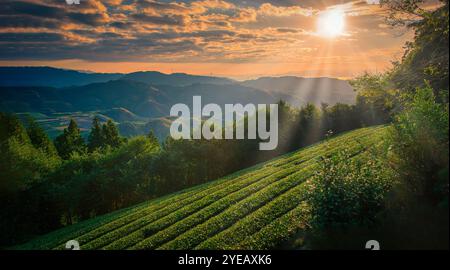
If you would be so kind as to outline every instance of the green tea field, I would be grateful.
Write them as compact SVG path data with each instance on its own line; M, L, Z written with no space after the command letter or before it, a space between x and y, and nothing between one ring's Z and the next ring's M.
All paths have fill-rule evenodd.
M305 202L306 190L305 186L319 166L320 158L345 149L357 158L365 155L367 149L382 142L387 128L378 125L377 127L364 128L333 137L328 140L288 154L217 180L102 216L78 223L39 237L28 243L15 247L15 249L64 249L66 241L74 239L78 241L82 250L93 249L264 249L276 248L292 235L308 228L308 206Z

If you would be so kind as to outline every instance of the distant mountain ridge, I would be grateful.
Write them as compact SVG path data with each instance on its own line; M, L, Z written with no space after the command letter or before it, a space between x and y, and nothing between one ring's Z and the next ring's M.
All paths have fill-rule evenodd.
M287 101L296 106L304 105L309 102L318 105L322 103L334 104L339 102L342 103L353 103L356 95L350 85L347 81L333 78L322 77L316 78L308 78L292 76L270 77L263 77L256 79L239 82L228 78L209 76L193 75L182 73L165 74L157 71L141 71L124 74L118 73L99 73L87 72L49 67L0 67L0 87L10 86L27 87L36 86L62 88L67 87L83 86L95 83L105 83L112 80L126 80L145 83L152 85L166 85L183 87L195 84L207 84L216 85L237 84L265 91L278 99L282 99Z
M108 110L114 108L124 108L139 116L148 118L168 116L171 106L177 103L192 104L192 96L202 96L202 104L215 103L219 105L241 103L245 104L249 103L260 104L274 103L278 100L267 92L237 84L216 85L212 84L194 84L187 86L154 85L128 80L115 80L102 83L95 83L87 85L62 88L44 87L0 87L0 111L21 112L40 112L45 114L63 112Z
M131 80L156 85L165 84L177 86L185 86L197 83L222 84L228 84L235 83L235 81L227 78L216 77L208 76L192 75L181 73L166 74L155 71L142 71L125 74L119 73L97 73L47 67L0 67L0 86L45 86L58 88L76 86L81 86L96 83L107 82L111 80L120 80L118 79Z
M183 73L178 73L166 74L158 72L152 71L143 71L141 72L137 72L131 73L124 75L121 79L131 80L136 81L142 82L150 84L160 84L176 86L186 86L194 84L232 84L237 82L227 78L204 76L196 75L191 75Z
M76 71L76 70L61 69L49 67L0 67L0 86L37 86L58 87L78 86L93 83L119 79L124 74L116 73L92 73Z
M177 102L189 102L193 95L201 95L208 102L222 104L226 101L234 103L257 102L263 103L284 100L296 106L300 106L310 103L317 105L324 103L332 105L336 103L354 103L356 94L347 81L331 78L307 78L291 76L277 77L265 77L240 82L227 78L192 75L182 73L166 74L154 71L135 72L126 74L114 73L91 73L47 67L0 67L0 76L1 98L0 109L11 111L56 112L64 111L110 109L118 107L122 107L140 116L149 117L160 117L168 112L168 105Z
M321 77L317 78L309 78L290 76L285 76L283 77L263 77L253 80L248 80L241 83L243 85L251 87L265 91L296 106L301 106L307 103L312 103L320 106L322 102L332 105L338 103L353 104L355 101L356 94L350 84L346 81L334 78Z

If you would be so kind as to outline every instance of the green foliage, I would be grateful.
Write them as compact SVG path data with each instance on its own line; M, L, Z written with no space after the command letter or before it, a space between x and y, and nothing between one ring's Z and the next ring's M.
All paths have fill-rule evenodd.
M159 148L159 142L153 131L154 130L150 130L149 134L148 132L147 138L151 141L150 142L153 144L157 145Z
M119 137L119 132L116 126L112 121L113 120L108 120L107 123L102 126L102 134L103 140L105 145L115 148L119 147L123 142L123 139Z
M306 106L301 108L299 112L299 129L302 131L310 131L303 133L300 139L304 145L308 145L313 142L317 141L321 136L320 132L321 128L319 122L320 124L321 118L320 111L312 104L307 104ZM325 113L325 111L322 112Z
M258 140L174 140L169 137L161 146L152 132L146 137L133 138L128 142L124 142L112 121L101 125L99 119L94 119L88 142L88 152L74 120L55 141L59 152L65 161L54 171L41 180L42 184L29 191L40 195L34 196L25 193L19 201L26 202L30 197L45 208L46 216L30 215L31 219L43 226L35 226L37 231L70 224L148 199L174 192L210 181L295 149L319 141L330 128L338 132L360 126L360 122L352 120L350 125L341 120L338 124L330 124L346 117L352 119L356 116L354 106L337 105L346 109L336 111L334 106L320 112L314 105L310 104L300 109L296 109L280 101L280 142L277 150L261 153L258 149ZM21 213L13 214L21 217ZM153 149L149 153L146 149Z
M95 150L104 146L104 139L101 125L100 120L98 117L94 117L92 125L91 131L88 138L88 149L91 153Z
M177 194L145 203L129 209L125 212L119 212L77 224L73 228L69 227L38 239L21 248L63 248L66 239L78 239L83 249L158 248L162 249L173 248L244 248L248 247L261 248L273 248L300 229L304 230L309 218L305 195L306 190L305 182L321 164L318 157L330 155L335 152L346 149L355 155L360 154L360 145L370 145L379 141L384 135L384 128L369 128L352 132L329 140L327 144L319 144L281 157L277 159L215 181L189 189ZM129 162L128 158L122 159L122 153L109 160L118 167ZM121 174L116 169L114 173L96 176L101 179L114 177ZM85 162L85 168L73 168L78 171L87 169L90 162ZM171 141L164 147L173 147L177 141ZM101 165L104 161L91 166L112 169ZM155 158L162 154L164 149L156 153ZM133 155L138 153L139 146ZM272 232L269 238L268 229ZM150 144L148 139L144 145Z
M39 128L35 122L31 122L30 127L26 130L16 116L0 113L0 132L1 136L0 147L1 152L0 159L0 191L2 194L15 192L26 189L35 184L43 181L44 177L56 168L59 164L59 159L50 140Z
M279 104L279 140L277 149L272 152L272 157L283 154L314 143L324 139L329 131L335 134L354 129L364 126L368 126L376 124L385 123L385 121L374 121L361 114L361 107L354 105L342 104L338 103L333 106L329 106L323 103L320 109L312 104L307 104L300 108L295 108L280 100Z
M65 159L69 159L72 154L83 154L86 150L85 142L81 135L80 131L75 120L71 119L68 127L64 129L63 133L55 139L55 145L59 154L61 158Z
M324 126L324 130L330 131L330 130L334 133L339 133L357 128L363 125L362 121L357 113L355 106L344 104L339 104L339 103L334 106L326 108L323 112L323 120L322 125Z
M0 143L2 143L7 140L13 137L17 139L19 142L23 142L25 143L30 141L26 131L24 127L20 121L16 116L6 113L2 112L0 112Z
M26 126L26 130L29 137L33 146L37 148L42 150L48 154L52 156L57 156L57 152L55 147L53 143L45 132L31 116L29 116L28 118L27 116Z
M377 124L386 123L392 121L393 115L401 109L401 100L399 92L390 80L390 73L380 74L372 74L366 73L350 81L351 84L358 94L356 100L356 108L363 122Z
M52 190L53 200L61 202L63 206L65 219L64 223L72 224L78 219L85 219L97 214L109 212L150 197L154 194L152 188L150 167L153 155L159 150L144 137L136 137L120 147L101 152L96 151L91 154L73 154L69 160L50 177L47 189Z
M48 176L60 166L60 160L54 151L54 147L45 135L41 133L36 126L30 128L29 133L32 139L29 138L27 131L19 120L15 116L2 113L0 113L0 132L1 136L0 147L0 205L2 205L0 213L0 231L2 231L2 236L0 239L2 243L8 243L18 241L25 239L26 234L39 231L44 227L48 230L56 227L47 227L48 222L43 222L47 217L47 212L40 212L40 206L34 204L37 197L42 194L32 192L33 189L45 182ZM31 221L37 215L44 218L37 223Z
M449 66L448 62L449 56L449 10L448 1L443 1L443 6L435 10L428 11L423 9L417 8L416 6L410 7L407 13L418 14L420 19L409 25L414 28L415 32L414 42L410 42L406 44L406 50L401 62L397 62L392 73L392 81L400 88L413 92L416 87L421 87L425 86L425 81L428 81L437 94L444 89L448 90L449 80ZM436 95L440 99L440 95Z
M392 152L391 163L410 189L411 192L417 196L439 201L446 197L448 201L448 187L449 125L449 111L448 104L442 104L437 102L432 88L428 86L424 88L419 88L406 105L405 110L396 117L391 133Z
M426 10L421 7L426 0L380 0L380 6L388 6L388 15L386 19L387 23L392 26L400 26L413 27L417 25L425 16L429 14Z
M449 80L448 73L449 45L448 41L449 27L448 1L442 1L442 7L432 10L426 10L420 7L422 0L406 1L397 1L385 0L380 2L389 8L390 13L387 19L392 25L397 25L407 26L414 29L415 33L414 41L406 43L404 55L401 61L394 62L394 67L387 72L380 74L370 74L366 73L351 81L351 84L358 93L356 106L364 122L368 122L376 124L391 122L397 114L404 109L406 96L415 92L416 87L425 87L428 83L433 89L438 102L443 103L448 103L448 90Z
M364 226L373 225L376 215L383 207L383 201L392 183L386 170L386 165L382 160L369 156L353 159L354 154L346 150L333 153L330 157L322 158L321 167L310 181L310 195L308 201L311 208L312 222L314 228L321 231L325 229L344 229L353 226Z
M47 175L55 169L59 164L59 158L54 155L50 155L44 151L37 149L30 144L21 142L14 137L2 143L0 161L0 187L1 193L5 192L9 193L27 189L36 184L43 181Z
M96 150L101 150L109 147L112 148L117 148L121 146L126 140L119 135L119 131L116 125L110 119L102 125L99 118L97 116L93 119L91 131L88 138L88 149L90 153Z

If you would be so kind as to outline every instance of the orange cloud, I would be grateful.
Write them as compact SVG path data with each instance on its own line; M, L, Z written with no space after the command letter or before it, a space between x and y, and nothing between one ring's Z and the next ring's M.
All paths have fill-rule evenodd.
M282 7L284 6L275 6L269 3L265 3L260 6L258 10L258 14L268 16L290 16L294 15L311 16L314 12L314 10L310 8L303 8L300 6Z
M33 64L46 64L69 68L90 69L97 71L133 71L143 69L148 70L152 69L167 72L171 70L200 74L214 73L228 76L285 74L350 77L357 70L386 68L394 57L401 54L402 46L411 35L395 36L393 30L385 25L382 15L383 10L377 5L370 5L365 1L348 1L338 6L346 11L346 25L349 35L329 40L315 36L318 7L312 8L302 5L303 1L298 1L299 5L284 6L273 0L256 6L230 0L165 1L151 0L143 1L99 0L85 1L82 5L69 7L63 1L29 0L18 5L16 1L5 0L0 7L0 64L28 63ZM335 8L339 1L319 1L327 6L320 9Z

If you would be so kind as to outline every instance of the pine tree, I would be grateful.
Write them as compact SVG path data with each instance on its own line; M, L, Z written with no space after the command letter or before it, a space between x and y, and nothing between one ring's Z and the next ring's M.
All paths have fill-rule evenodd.
M20 120L14 115L6 113L0 112L0 142L3 142L13 137L17 139L18 141L22 143L26 143L30 141L25 129Z
M159 142L153 131L154 130L150 130L149 135L148 133L147 137L150 141L150 142L156 146L158 146L159 148L159 145L160 147Z
M110 120L108 120L106 124L103 125L102 130L104 142L105 145L108 145L114 148L119 147L122 143L123 140L119 137L119 132L115 124Z
M105 144L104 140L105 141L102 129L99 118L95 117L93 120L91 131L88 138L88 149L90 152L95 151L93 150L103 147Z
M63 133L55 139L55 145L59 154L61 158L65 159L69 159L72 153L85 153L86 147L84 140L81 136L81 134L76 122L71 118L68 128L64 129Z
M26 122L27 126L26 130L31 142L34 147L42 150L48 154L54 156L52 155L57 156L57 152L55 147L53 143L45 132L31 116L28 116Z

